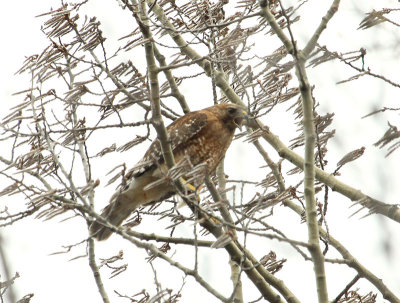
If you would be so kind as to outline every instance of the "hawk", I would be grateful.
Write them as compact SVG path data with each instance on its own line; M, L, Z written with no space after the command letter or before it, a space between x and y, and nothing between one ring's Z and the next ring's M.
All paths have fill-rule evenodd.
M224 156L233 138L235 129L240 126L247 117L246 112L243 107L233 104L220 104L198 111L191 112L179 118L167 127L167 131L176 164L187 159L192 166L203 166L205 174L210 174L214 172L217 166ZM160 142L156 139L150 146L142 158L127 176L131 180L129 184L115 193L110 199L110 203L102 212L101 216L117 227L138 207L147 203L161 201L168 198L176 193L176 189L173 183L165 177L168 170L165 164L161 150ZM106 240L113 231L96 221L90 225L90 233L99 241Z

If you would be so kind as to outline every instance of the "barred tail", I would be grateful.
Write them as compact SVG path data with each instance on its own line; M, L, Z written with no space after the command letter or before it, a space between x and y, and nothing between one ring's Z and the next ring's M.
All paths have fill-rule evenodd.
M125 219L136 209L137 205L136 203L123 194L120 194L115 201L106 206L102 212L101 216L115 226L120 226ZM91 235L99 241L102 241L108 239L112 233L112 230L106 227L100 223L95 220L90 226L89 230Z
M145 191L146 186L153 182L158 181L161 176L159 172L151 170L147 173L139 177L132 181L127 190L115 193L111 200L112 201L103 211L101 215L104 218L114 225L117 226L121 225L124 220L139 206L152 201L160 201L170 196L174 193L168 182L164 182ZM105 240L112 234L111 230L95 220L90 227L90 234L99 241Z

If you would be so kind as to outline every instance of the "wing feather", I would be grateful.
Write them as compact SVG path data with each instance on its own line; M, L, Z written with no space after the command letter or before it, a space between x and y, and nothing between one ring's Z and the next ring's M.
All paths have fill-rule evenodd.
M167 130L171 144L172 151L175 152L179 147L181 145L186 142L200 132L206 125L208 121L208 114L203 110L199 111L196 111L189 113L175 121L167 127ZM155 168L159 164L164 162L161 149L161 145L158 139L155 139L152 143L141 160L128 172L128 178L133 177L135 178L140 176L146 172Z

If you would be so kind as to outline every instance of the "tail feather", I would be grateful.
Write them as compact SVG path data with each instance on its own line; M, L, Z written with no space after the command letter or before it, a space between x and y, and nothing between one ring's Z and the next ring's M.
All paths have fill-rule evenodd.
M145 191L146 186L153 182L158 181L160 177L159 172L149 171L149 172L139 177L132 181L128 189L122 192L118 192L111 198L111 202L103 211L101 215L104 218L114 225L117 226L121 225L124 220L139 206L152 201L159 201L174 194L168 182L163 182L152 188ZM105 240L112 234L111 230L95 220L90 227L90 234L99 241Z
M136 205L132 200L126 201L129 199L122 194L120 194L115 201L111 203L102 211L101 216L115 226L120 226L125 219L136 209ZM91 235L99 241L107 240L112 234L112 230L95 220L91 225L89 230Z

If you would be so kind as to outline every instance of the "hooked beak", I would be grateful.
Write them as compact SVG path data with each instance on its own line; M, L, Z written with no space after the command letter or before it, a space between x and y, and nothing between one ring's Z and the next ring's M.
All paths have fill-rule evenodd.
M249 116L247 112L243 110L242 113L243 114L239 117L238 121L235 121L237 125L237 126L240 130L241 132L242 130L242 126L244 125L248 125L249 123Z

